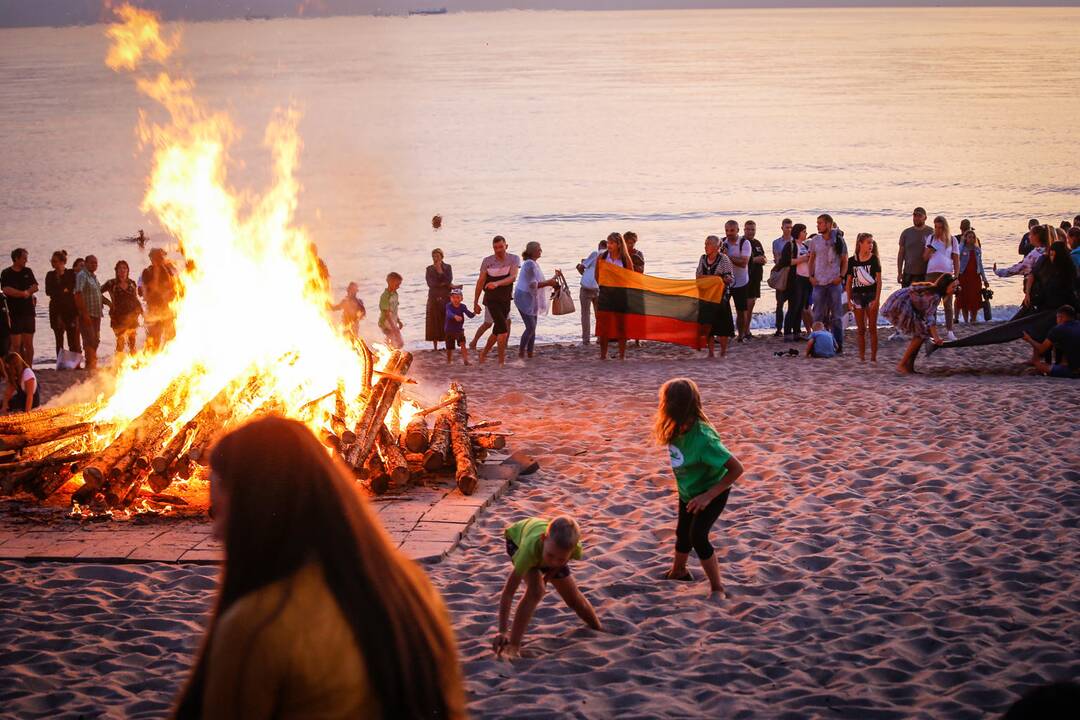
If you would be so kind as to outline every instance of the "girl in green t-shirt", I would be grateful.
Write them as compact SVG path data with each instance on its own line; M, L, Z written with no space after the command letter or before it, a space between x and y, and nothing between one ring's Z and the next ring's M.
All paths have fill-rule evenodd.
M660 389L654 432L658 444L667 445L678 491L678 515L675 552L672 568L663 575L663 579L686 581L694 580L687 567L690 549L695 550L711 585L710 599L721 600L725 597L716 557L708 536L711 528L725 507L731 486L742 476L744 469L740 461L725 448L703 411L700 394L696 383L686 377L669 380Z

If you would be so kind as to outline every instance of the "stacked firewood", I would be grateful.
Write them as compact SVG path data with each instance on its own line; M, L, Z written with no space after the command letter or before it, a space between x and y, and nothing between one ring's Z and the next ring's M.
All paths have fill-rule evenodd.
M265 397L258 373L231 382L184 424L179 423L192 380L190 375L174 380L142 414L121 429L92 420L103 407L93 403L40 410L0 418L0 494L29 493L39 499L46 499L73 478L83 480L72 496L73 504L128 509L142 493L162 493L175 481L204 476L211 444L224 431L252 417L285 410L278 400ZM465 391L455 383L435 406L415 412L406 424L402 419L406 376L412 361L411 353L395 350L378 371L368 346L358 343L364 370L360 397L345 399L343 388L310 402L293 415L310 423L316 406L334 396L334 410L323 433L323 441L375 493L422 482L433 475L452 472L461 493L472 494L478 485L477 463L484 461L488 450L504 448L507 434L496 431L497 421L470 426Z

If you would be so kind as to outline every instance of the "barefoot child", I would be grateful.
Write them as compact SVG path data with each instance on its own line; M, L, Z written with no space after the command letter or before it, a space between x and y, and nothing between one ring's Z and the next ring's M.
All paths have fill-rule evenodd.
M693 579L687 568L689 552L694 549L710 582L710 599L723 599L724 593L716 557L708 536L711 528L725 507L731 486L742 476L744 469L740 461L725 448L703 411L698 387L692 380L681 378L668 381L661 387L654 431L657 441L668 446L678 492L678 515L675 552L672 568L663 575L663 579L689 581Z
M391 272L386 276L387 288L381 295L379 304L380 312L378 325L384 334L387 344L396 349L402 348L404 343L400 331L404 327L398 316L399 300L397 292L403 281L402 276L396 272Z
M464 332L464 317L472 318L476 315L463 304L463 290L458 287L450 290L450 299L445 308L445 318L444 331L447 360L448 364L452 363L453 350L456 343L460 348L464 365L469 366L468 352Z
M835 357L837 350L834 337L831 332L825 330L822 322L813 322L812 331L808 339L804 355L808 358L830 358Z
M505 532L507 554L512 558L513 569L506 582L500 598L498 625L498 632L492 644L496 654L513 658L519 655L522 638L535 610L546 591L546 583L550 581L564 601L591 629L602 629L599 620L592 606L580 591L571 577L568 560L582 558L579 527L574 519L564 515L551 520L532 518L520 521L508 527ZM526 584L526 591L517 608L509 634L507 632L511 607L516 591L523 579Z

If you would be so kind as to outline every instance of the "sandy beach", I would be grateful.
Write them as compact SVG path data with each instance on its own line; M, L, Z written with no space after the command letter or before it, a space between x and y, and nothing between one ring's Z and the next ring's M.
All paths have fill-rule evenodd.
M426 569L451 610L475 717L723 717L976 718L997 716L1025 690L1042 683L1079 677L1080 456L1074 442L1080 383L1025 376L1022 344L940 353L918 362L922 375L903 379L892 371L903 344L883 342L879 364L859 364L849 332L846 356L828 361L773 357L773 352L793 346L769 338L733 348L728 359L709 361L692 351L649 343L620 361L599 362L593 348L544 346L527 365L515 359L506 367L446 365L444 356L420 352L412 375L436 388L458 378L486 417L498 417L514 432L513 447L534 455L542 469L516 484L482 516L447 560ZM0 561L0 717L162 717L183 679L213 596L216 568L178 565L99 565ZM729 597L719 606L705 602L707 586L693 558L694 583L660 582L674 544L675 496L666 452L648 440L657 387L674 375L696 379L720 436L747 468L712 536ZM607 632L590 632L549 592L526 636L522 659L511 664L490 654L499 591L509 569L501 530L516 519L556 512L573 513L584 527L585 559L573 564L573 575L599 612Z

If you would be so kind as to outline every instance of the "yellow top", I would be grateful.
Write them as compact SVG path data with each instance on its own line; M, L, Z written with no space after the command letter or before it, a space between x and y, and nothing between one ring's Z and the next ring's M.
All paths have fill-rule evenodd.
M289 577L269 585L240 599L221 617L211 643L203 707L204 718L242 718L254 720L261 718L315 718L322 719L378 717L379 711L371 690L364 662L349 625L325 581L321 566L311 562Z

